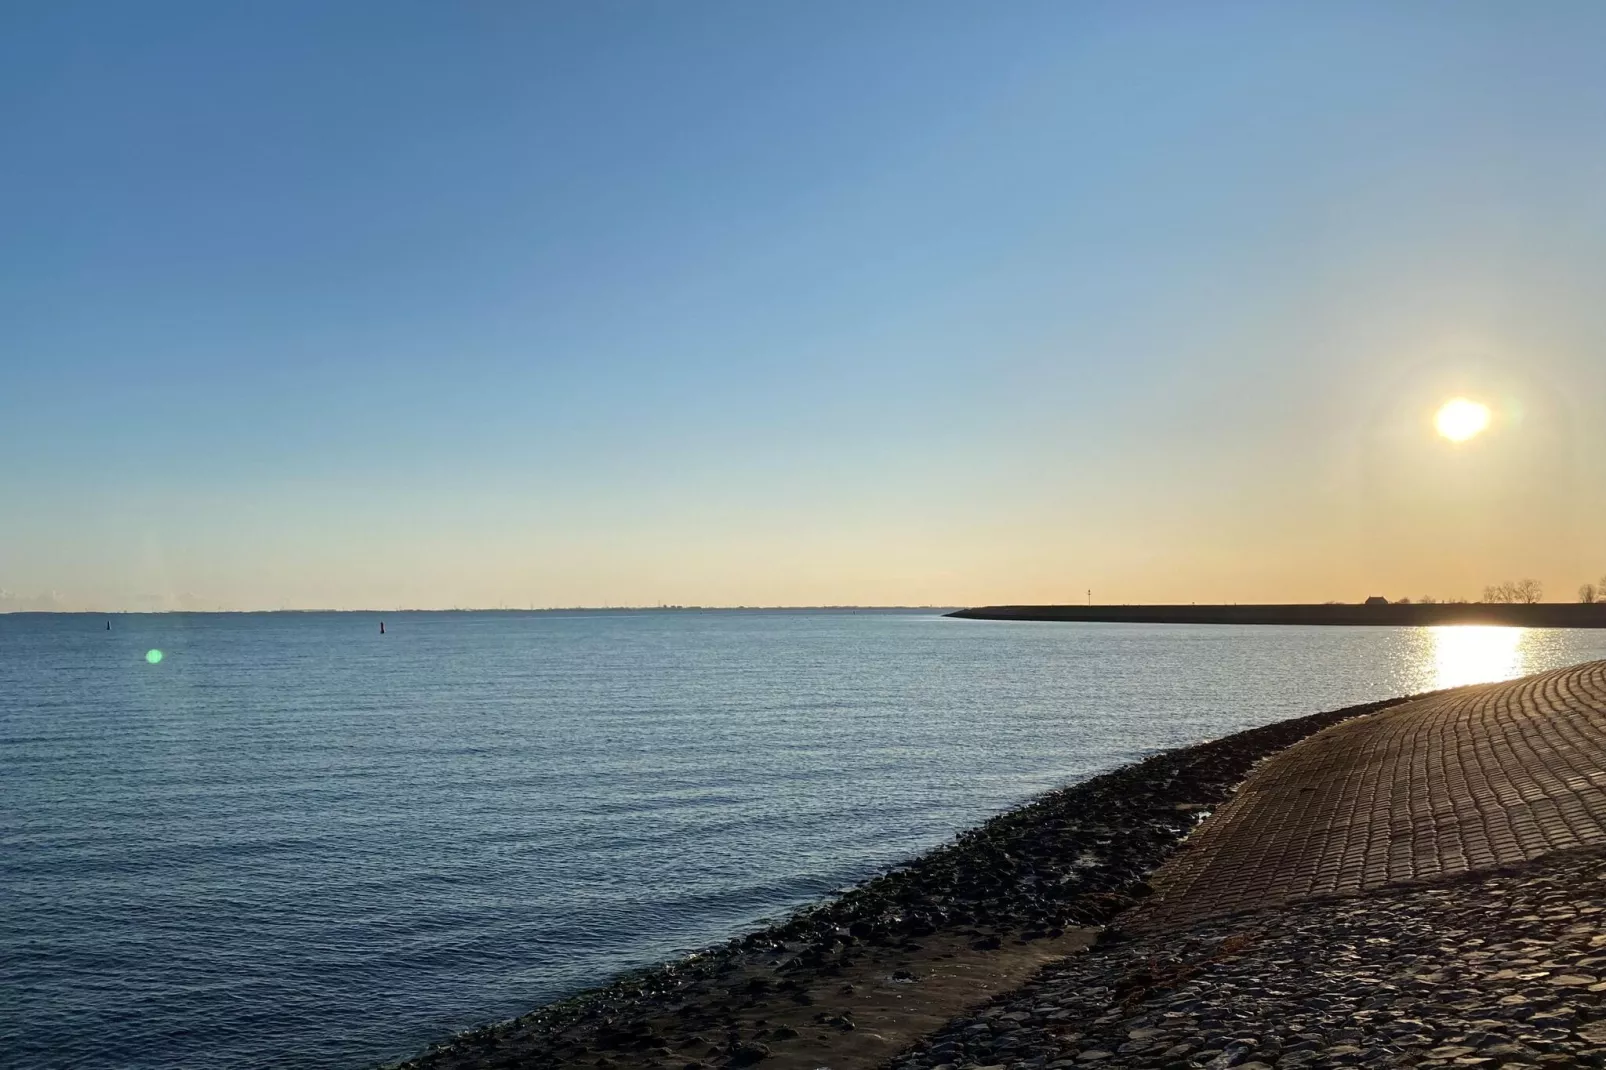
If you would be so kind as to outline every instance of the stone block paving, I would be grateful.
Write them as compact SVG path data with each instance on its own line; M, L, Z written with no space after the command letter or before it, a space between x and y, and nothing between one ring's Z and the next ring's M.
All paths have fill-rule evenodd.
M1524 863L1555 852L1606 846L1606 660L1498 684L1457 689L1334 725L1268 759L1151 880L1155 895L1121 920L1122 927L1140 932L1327 895L1342 895Z

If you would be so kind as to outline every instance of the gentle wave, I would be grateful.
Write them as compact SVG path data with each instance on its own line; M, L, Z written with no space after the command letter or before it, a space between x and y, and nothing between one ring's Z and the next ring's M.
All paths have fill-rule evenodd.
M1307 712L1482 678L1502 678L1606 655L1602 633L1448 629L1341 629L1009 624L947 620L928 614L685 613L385 614L386 637L369 614L160 615L90 616L0 616L0 1048L0 1064L34 1067L359 1067L407 1054L455 1029L520 1012L621 971L707 944L870 875L1034 794L1161 750Z

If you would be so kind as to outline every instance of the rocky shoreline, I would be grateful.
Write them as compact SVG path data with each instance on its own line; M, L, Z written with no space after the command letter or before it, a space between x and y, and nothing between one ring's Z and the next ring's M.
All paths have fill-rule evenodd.
M1331 724L1411 700L1404 697L1296 718L1161 754L1040 797L834 899L803 910L783 922L680 960L625 975L604 987L543 1007L512 1021L461 1033L398 1066L418 1070L535 1066L696 1068L700 1067L818 1065L819 1051L829 1051L835 1069L883 1061L877 1049L857 1043L853 1001L857 979L871 977L904 985L898 1007L911 1012L921 1004L922 979L938 961L988 967L1040 944L1063 942L1069 932L1102 925L1147 894L1146 877L1172 854L1200 818L1229 797L1258 761ZM939 1064L916 1057L909 1067Z
M1471 875L1435 884L1390 888L1362 896L1308 900L1288 908L1215 921L1133 940L1116 939L1050 966L1020 990L948 1025L894 1062L893 1070L943 1070L960 1067L1024 1070L1091 1068L1290 1070L1308 1067L1471 1067L1506 1068L1606 1066L1606 859L1597 849L1549 858L1518 870Z

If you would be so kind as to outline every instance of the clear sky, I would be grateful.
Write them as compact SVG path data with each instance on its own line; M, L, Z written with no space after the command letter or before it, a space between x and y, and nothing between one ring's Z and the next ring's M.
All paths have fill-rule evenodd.
M36 1L0 9L0 588L0 606L261 608L619 604L914 603L1264 601L1477 595L1486 583L1532 575L1559 598L1606 569L1606 4L1475 3L651 2L238 4ZM1461 394L1493 408L1493 427L1459 446L1433 434L1434 409Z

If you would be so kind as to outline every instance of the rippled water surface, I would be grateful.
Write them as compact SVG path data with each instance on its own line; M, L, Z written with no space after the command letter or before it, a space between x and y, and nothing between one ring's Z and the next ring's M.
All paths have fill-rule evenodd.
M1391 695L1531 672L1606 655L1606 633L1508 629L1260 628L974 622L905 613L386 614L324 614L114 616L0 615L0 1065L96 1067L358 1067L405 1055L453 1030L519 1012L619 971L722 938L931 846L1003 807L1150 752L1291 716Z

